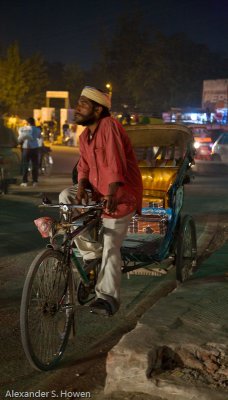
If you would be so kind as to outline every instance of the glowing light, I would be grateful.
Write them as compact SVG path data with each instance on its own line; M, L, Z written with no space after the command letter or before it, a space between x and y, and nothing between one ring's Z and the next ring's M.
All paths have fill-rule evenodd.
M191 113L190 116L192 121L197 121L198 119L198 114L196 113Z
M112 96L112 84L111 83L107 83L106 86L106 87L109 91L109 95Z
M197 150L200 146L200 143L198 142L194 142L194 146Z

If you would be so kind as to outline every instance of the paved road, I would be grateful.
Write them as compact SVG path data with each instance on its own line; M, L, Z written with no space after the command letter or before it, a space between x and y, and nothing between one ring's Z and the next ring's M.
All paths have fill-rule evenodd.
M78 316L78 326L77 339L71 342L61 365L61 374L51 372L46 374L42 374L32 371L26 360L20 344L19 319L19 309L22 286L30 263L44 243L35 229L32 220L38 216L37 205L40 201L40 195L43 189L51 190L53 196L70 183L70 179L56 174L49 179L41 179L39 190L27 188L23 191L17 187L12 187L9 195L0 198L1 205L0 210L0 216L2 223L0 247L1 254L0 265L0 276L1 286L0 297L1 301L0 312L2 327L0 335L1 347L1 361L0 370L3 391L9 388L16 390L42 388L48 384L57 387L59 383L59 378L64 375L62 386L69 384L69 368L76 374L86 359L94 357L98 363L100 351L100 358L105 359L105 355L110 345L112 336L117 340L121 335L135 324L137 319L145 310L148 305L145 301L152 285L163 287L163 281L167 279L166 292L173 289L174 276L158 277L132 276L129 281L126 275L123 279L122 290L123 306L117 316L111 319L101 321L89 314L86 308L80 309ZM209 240L215 230L222 227L228 214L228 201L227 180L225 176L202 177L198 176L192 185L186 186L186 193L184 211L193 215L196 221L198 237L202 250L205 240ZM78 381L78 387L86 389L85 379L82 375ZM97 342L97 349L95 355L91 355L90 350ZM98 384L98 380L92 383L86 387L94 388ZM58 157L62 157L61 150ZM70 152L72 158L75 155Z
M53 145L51 146L52 150L52 154L54 163L53 168L53 173L56 174L70 174L72 169L76 163L79 157L79 152L78 147L61 146Z

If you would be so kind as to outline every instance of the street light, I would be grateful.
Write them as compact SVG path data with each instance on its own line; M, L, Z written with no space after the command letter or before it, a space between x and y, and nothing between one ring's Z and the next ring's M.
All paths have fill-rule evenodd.
M112 95L112 87L111 83L108 83L107 82L106 87L109 91L110 98Z

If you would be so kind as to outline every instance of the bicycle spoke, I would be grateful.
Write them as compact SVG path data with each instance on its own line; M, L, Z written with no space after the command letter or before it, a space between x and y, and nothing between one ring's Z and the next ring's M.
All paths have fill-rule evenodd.
M44 367L51 364L60 358L69 334L69 329L71 322L71 317L73 310L73 306L71 299L69 285L69 271L64 265L62 260L57 257L55 252L51 250L52 256L46 257L36 265L36 270L33 277L28 295L28 299L26 313L26 327L24 328L27 332L28 339L26 339L25 346L29 348L28 352L35 361L35 363Z
M41 370L48 370L54 367L61 358L66 346L69 336L72 324L74 329L74 318L76 295L81 305L89 301L94 297L98 270L98 265L92 265L88 271L89 277L89 283L83 275L76 289L73 274L73 267L70 260L70 253L66 253L65 258L62 246L56 247L51 243L53 247L44 250L34 259L29 269L24 286L22 296L20 314L21 337L24 350L30 364L35 368ZM100 216L102 212L102 203L95 206L76 206L81 208L88 208L82 215L82 220L93 228L96 224L100 226ZM71 211L75 206L67 205L50 205L43 204L42 207L48 206L61 209L70 225L71 222ZM80 234L80 224L76 230L76 234ZM60 221L64 229L66 229L65 222ZM74 289L78 293L73 293Z

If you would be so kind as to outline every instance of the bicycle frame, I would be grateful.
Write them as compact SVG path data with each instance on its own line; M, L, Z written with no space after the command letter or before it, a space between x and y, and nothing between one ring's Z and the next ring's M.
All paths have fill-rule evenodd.
M78 251L73 248L73 239L79 235L86 231L92 231L93 228L98 228L101 224L101 215L103 207L102 203L97 204L89 206L80 205L58 204L53 205L51 204L44 204L39 207L52 208L60 208L60 222L56 224L54 228L57 232L50 239L50 243L48 246L56 249L55 241L55 237L58 236L58 230L64 229L65 233L65 237L61 245L61 249L64 255L67 264L70 265L70 261L75 266L82 280L85 285L89 285L90 281L86 272L75 253ZM75 209L80 210L88 210L76 216L73 216L73 212ZM73 231L71 229L76 227Z

